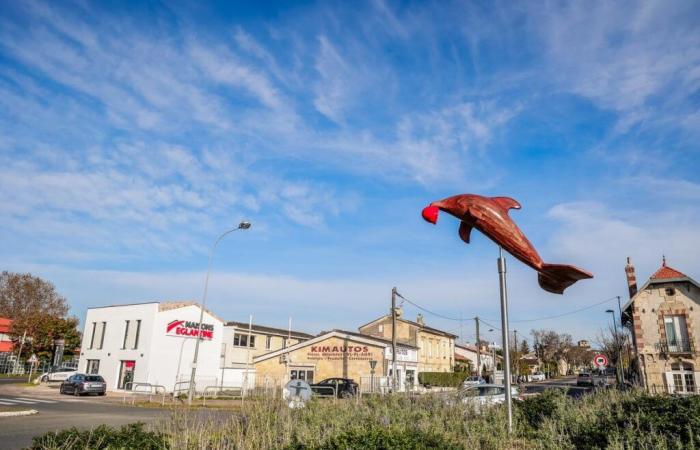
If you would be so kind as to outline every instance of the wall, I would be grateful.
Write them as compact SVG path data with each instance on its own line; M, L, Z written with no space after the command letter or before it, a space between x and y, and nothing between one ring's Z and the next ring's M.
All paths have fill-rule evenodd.
M359 383L361 378L370 376L370 369L369 360L377 361L375 375L381 375L381 368L385 367L384 346L379 344L375 345L337 337L330 337L319 342L304 346L287 354L288 361L286 365L278 355L255 364L257 375L260 383L265 377L278 380L282 383L288 381L288 370L296 367L314 369L314 382L327 378L336 377L350 378ZM320 347L340 348L348 346L360 347L361 351L357 353L337 352L332 351L325 355L320 351Z
M248 330L229 326L225 326L224 329L225 358L224 367L237 367L242 368L246 366L246 361L252 362L254 357L296 344L302 340L295 337L289 339L285 336L274 335L253 330L250 335L255 336L255 346L249 350L245 347L234 346L234 333L238 333L248 336ZM271 349L266 349L266 340L267 336L271 336Z
M700 384L700 317L700 290L696 287L689 283L652 284L646 290L640 291L635 299L632 311L635 337L639 356L643 365L648 390L666 391L665 373L671 370L671 364L679 362L693 364L696 375L696 384ZM694 346L694 355L674 355L670 357L662 355L656 345L665 339L665 332L663 322L664 315L685 315L689 338ZM672 296L667 296L665 291L666 287L674 287L676 294Z
M87 372L87 360L99 360L99 374L105 378L108 390L116 390L122 360L132 360L136 362L135 366L134 379L138 381L146 381L148 376L149 359L151 355L153 328L158 308L158 303L142 304L88 309L84 323L81 351L78 369L82 372ZM137 349L122 349L126 320L142 320ZM99 343L95 342L93 348L89 348L92 335L92 322L107 322L104 337L104 343L102 349L97 348Z

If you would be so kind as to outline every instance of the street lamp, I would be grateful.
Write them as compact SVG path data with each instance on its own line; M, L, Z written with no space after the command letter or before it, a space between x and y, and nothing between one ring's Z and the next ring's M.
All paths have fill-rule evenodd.
M212 248L209 256L207 273L201 307L200 308L200 315L198 327L198 332L196 336L196 340L188 395L188 404L191 405L195 391L195 379L197 366L199 346L201 338L202 324L208 289L208 285L213 257L216 248L221 240L227 235L237 230L245 230L251 228L251 223L247 221L242 221L236 228L232 228L221 234L215 242Z
M618 337L617 325L615 317L615 313L613 309L609 309L605 312L612 314L613 318L614 330L615 334L614 338L615 346L617 347L618 355L618 364L619 368L618 368L620 376L620 380L624 385L624 372L622 364L622 359L620 345Z

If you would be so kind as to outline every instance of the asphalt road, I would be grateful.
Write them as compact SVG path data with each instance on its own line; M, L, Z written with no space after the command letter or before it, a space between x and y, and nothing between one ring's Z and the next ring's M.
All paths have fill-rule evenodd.
M14 417L0 417L0 449L20 449L30 445L33 437L43 434L50 431L55 431L75 426L79 428L89 429L101 424L117 426L140 421L145 422L152 422L161 417L169 417L169 411L161 409L153 409L125 406L101 401L98 397L84 397L25 395L21 394L5 393L0 387L0 405L17 405L39 411L37 415Z
M12 377L8 378L4 377L0 378L0 386L4 384L12 384L23 383L27 381L28 377L26 376L23 376L19 377Z
M525 383L520 385L523 393L528 394L534 394L543 392L548 389L557 388L562 388L567 390L567 395L577 398L587 393L592 392L593 388L591 387L580 387L576 385L577 377L575 376L567 376L559 378L548 380L541 382Z

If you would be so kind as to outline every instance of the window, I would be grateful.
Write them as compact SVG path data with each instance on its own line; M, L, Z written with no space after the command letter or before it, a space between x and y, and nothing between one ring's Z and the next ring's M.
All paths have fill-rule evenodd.
M272 336L266 336L266 340L265 349L271 349Z
M122 349L125 349L127 345L127 343L129 328L130 321L126 319L125 324L125 330L124 334L123 343Z
M379 324L381 325L378 325L378 330L381 334L382 332L383 334L384 328L383 324Z
M666 288L665 290L666 296L674 296L675 294L675 289L673 288Z
M299 369L295 369L290 371L290 379L293 380L297 379L305 381L310 384L313 383L314 375L314 370Z
M234 340L233 345L240 347L246 347L255 348L255 335L239 334L234 334Z
M678 363L671 366L671 372L666 372L666 379L669 393L686 394L690 394L697 393L697 385L695 377L700 376L700 372L697 374L693 373L693 365L688 363L682 364Z
M688 337L688 333L686 323L685 316L677 315L664 317L664 322L666 337L666 343L669 352L685 352L690 351L690 345Z
M124 338L123 343L122 349L137 349L140 331L141 320L131 321L127 320L125 326Z
M94 327L93 329L93 333L91 341L91 348L103 349L104 340L104 336L106 328L106 322L101 322L97 323L93 323ZM95 348L93 344L97 346Z
M86 373L88 374L95 375L99 373L99 366L100 360L92 360L88 359L87 362Z
M90 349L94 348L94 342L95 338L96 328L97 323L93 321L92 325L92 329L90 341L89 348Z

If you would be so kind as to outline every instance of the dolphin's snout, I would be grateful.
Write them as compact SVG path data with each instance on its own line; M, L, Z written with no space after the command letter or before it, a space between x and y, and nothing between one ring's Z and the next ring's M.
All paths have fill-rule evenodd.
M436 206L431 204L422 210L422 216L424 220L433 224L437 223L439 213L440 209Z

